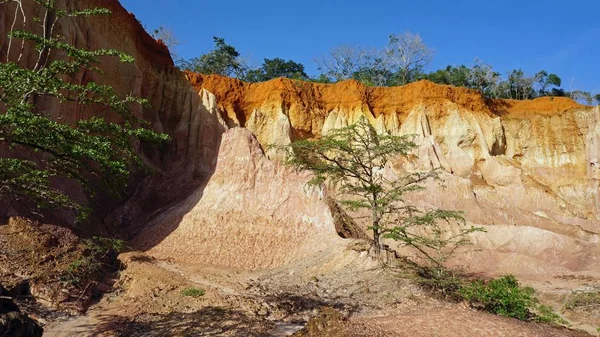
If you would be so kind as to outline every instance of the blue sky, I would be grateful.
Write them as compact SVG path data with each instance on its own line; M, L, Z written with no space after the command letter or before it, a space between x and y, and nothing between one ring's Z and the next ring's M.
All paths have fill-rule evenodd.
M180 57L191 58L213 49L213 36L220 36L259 66L265 58L281 57L303 63L311 76L317 73L313 60L335 46L345 44L367 47L384 47L389 35L409 31L420 34L427 45L435 50L435 58L428 68L432 70L451 65L471 64L476 56L503 74L512 69L521 68L531 75L541 69L558 74L563 80L563 88L570 90L585 90L600 94L600 0L572 0L568 1L542 0L507 0L503 1L483 0L422 0L418 1L388 0L355 1L351 0L305 0L301 1L269 0L242 1L232 0L121 0L122 4L130 11L150 30L163 26L169 27L182 43L176 50Z

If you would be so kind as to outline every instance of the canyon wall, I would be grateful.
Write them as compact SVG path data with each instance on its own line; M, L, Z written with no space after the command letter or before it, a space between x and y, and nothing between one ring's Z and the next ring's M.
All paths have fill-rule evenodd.
M170 135L173 139L163 148L140 144L139 149L145 162L159 173L151 178L138 174L133 178L125 198L130 202L116 202L107 198L91 201L95 212L91 219L94 224L104 223L111 231L135 232L155 210L171 202L187 195L210 175L213 170L221 136L224 129L214 111L209 107L214 106L214 96L193 90L183 73L176 69L166 46L151 37L133 15L127 12L117 0L91 0L81 1L59 0L56 6L70 10L78 10L97 7L108 8L113 14L109 16L95 16L84 18L67 18L60 20L56 30L68 42L78 47L88 49L113 48L135 57L133 64L120 63L117 58L102 57L100 67L103 73L86 71L79 73L73 80L78 83L96 82L113 86L120 95L132 94L149 100L150 107L133 106L133 114L149 122L153 129ZM52 99L37 99L36 104L40 109L69 122L92 116L102 117L110 121L119 122L120 116L102 107L62 104ZM0 8L0 62L16 61L20 52L21 44L18 40L13 41L11 51L7 51L9 42L6 37L12 26L16 15L16 28L20 30L23 16L14 3L1 3ZM28 19L27 29L33 30L33 15L43 15L42 9L32 1L23 1L23 10ZM37 60L37 53L32 52L30 44L25 46L21 64L32 68ZM13 215L20 210L5 202L0 215ZM56 52L50 58L59 58L64 56Z
M149 36L138 21L115 0L64 1L60 4L79 9L100 6L108 7L113 13L110 17L74 19L57 28L68 41L80 47L118 49L135 56L135 64L123 64L111 59L102 60L103 74L83 73L75 80L82 83L93 80L114 86L121 94L131 93L149 99L152 106L133 110L156 130L170 134L173 139L163 150L140 144L140 152L148 164L158 170L158 174L133 181L127 198L119 202L97 203L97 220L109 228L132 235L151 225L137 240L140 247L168 257L186 255L224 265L257 268L289 263L307 249L291 249L287 256L282 241L295 248L336 242L331 216L323 205L323 196L302 190L302 178L263 157L260 145L285 144L298 139L318 137L331 129L347 125L364 115L381 132L416 135L419 160L410 167L398 163L395 170L444 168L445 189L431 182L426 191L413 196L413 202L423 205L465 210L468 222L489 227L492 234L478 238L478 244L489 251L526 256L577 271L593 270L600 226L598 205L600 133L599 109L583 106L567 98L542 98L531 101L489 100L475 91L423 81L396 88L372 88L351 80L330 85L282 79L253 84L218 76L183 73L175 69L166 47ZM109 111L60 104L51 100L38 100L37 105L69 122L95 115L119 122L119 117ZM4 36L12 23L14 6L0 4L0 36ZM244 131L229 130L225 144L221 144L223 132L234 127L244 127L256 135L257 142ZM236 260L235 245L247 261ZM7 41L2 39L0 49L7 55ZM270 249L274 252L266 258L259 254ZM32 65L35 60L28 56L22 62ZM280 205L279 212L270 208L272 204ZM276 162L276 153L265 153ZM519 240L514 239L514 233L522 233ZM496 261L517 261L496 257ZM39 10L30 6L29 14ZM542 239L545 245L534 246Z

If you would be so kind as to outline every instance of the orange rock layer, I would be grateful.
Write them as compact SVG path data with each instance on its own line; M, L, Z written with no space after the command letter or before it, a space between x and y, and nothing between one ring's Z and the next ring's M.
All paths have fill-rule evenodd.
M333 84L325 84L306 82L281 78L259 83L247 83L236 79L215 75L208 75L186 72L187 79L198 90L205 89L216 96L218 104L227 111L233 111L242 126L254 109L260 108L266 102L271 102L289 107L293 105L304 107L307 117L319 111L330 111L335 109L346 110L357 108L371 111L375 118L382 114L398 114L401 121L416 105L423 104L433 107L442 105L449 100L462 110L484 112L490 115L508 115L512 117L525 117L529 114L557 114L584 107L571 99L564 97L545 97L532 100L512 100L486 99L478 91L460 87L436 84L425 80L398 87L368 87L353 79Z

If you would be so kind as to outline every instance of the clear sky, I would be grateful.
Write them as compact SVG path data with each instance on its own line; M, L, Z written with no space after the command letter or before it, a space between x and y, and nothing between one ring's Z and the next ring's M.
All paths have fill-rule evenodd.
M504 74L511 69L521 68L531 75L541 69L558 74L563 80L563 88L569 90L585 90L600 94L600 0L409 0L372 0L368 1L340 0L305 0L297 1L275 0L120 0L149 30L162 26L170 27L182 44L175 49L182 58L192 58L213 49L213 36L222 37L256 65L260 65L264 58L280 57L303 63L309 75L316 75L317 71L313 60L335 46L345 44L367 47L384 47L389 35L409 31L420 34L427 45L436 51L435 58L428 68L432 70L451 65L471 65L475 57L494 66L495 70Z

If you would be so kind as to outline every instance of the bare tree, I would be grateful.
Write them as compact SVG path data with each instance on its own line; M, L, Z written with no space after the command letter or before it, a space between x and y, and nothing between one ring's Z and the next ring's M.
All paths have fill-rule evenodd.
M508 90L498 83L500 75L493 70L492 66L476 58L474 62L474 65L469 75L469 81L473 86L476 89L486 96L496 98L500 96L502 91Z
M315 60L319 70L323 74L336 81L344 80L352 78L354 74L362 67L369 63L370 53L362 48L349 45L342 45L332 49L327 55Z
M174 51L174 48L181 44L181 43L171 28L167 26L160 26L159 28L155 29L151 36L157 40L159 40L167 46L172 55L175 60L177 57Z
M426 46L419 34L414 34L410 32L396 35L390 35L388 44L385 49L385 58L388 63L388 67L398 73L398 84L403 85L408 83L415 79L418 74L433 58L434 54L433 50Z

